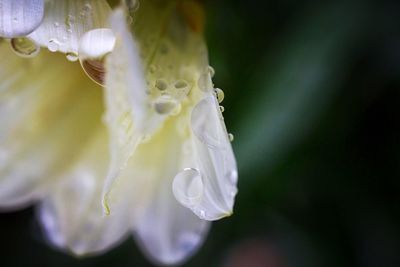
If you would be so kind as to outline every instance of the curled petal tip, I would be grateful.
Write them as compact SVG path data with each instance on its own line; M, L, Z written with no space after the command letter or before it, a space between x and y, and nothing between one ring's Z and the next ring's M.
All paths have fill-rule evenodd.
M109 216L111 212L108 202L108 198L107 194L103 196L102 204L103 210L104 215Z

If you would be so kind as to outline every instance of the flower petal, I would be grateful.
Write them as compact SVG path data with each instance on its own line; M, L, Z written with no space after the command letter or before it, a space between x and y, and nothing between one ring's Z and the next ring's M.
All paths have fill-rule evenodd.
M44 0L0 0L0 37L12 38L26 35L30 33L36 29L40 24L43 18L44 14Z
M41 46L46 47L53 52L59 51L59 52L77 55L79 42L80 37L86 32L92 29L99 28L103 28L107 26L108 19L111 9L106 0L88 0L84 1L80 0L63 0L61 1L46 1L45 8L45 15L42 24L32 33L28 37Z
M171 188L172 182L174 177L184 164L185 156L183 147L184 141L179 134L176 125L176 119L168 120L161 131L156 134L148 143L141 144L129 162L124 174L125 184L120 186L129 186L133 189L134 203L134 230L135 236L140 246L148 257L155 262L165 264L175 264L182 263L195 252L203 242L210 226L209 222L200 219L189 210L182 206L175 200Z
M150 112L148 98L146 94L146 85L141 63L136 45L126 25L126 17L123 10L119 9L113 12L112 21L112 27L116 36L116 41L113 53L108 56L106 62L106 67L107 71L106 76L105 92L106 112L106 123L109 130L111 142L110 141L111 161L109 174L104 187L104 205L107 213L109 212L108 203L108 197L114 183L138 144L145 136L151 133L160 126L162 118Z
M153 198L151 203L142 215L141 219L137 221L134 230L137 242L147 256L155 262L164 264L173 265L182 263L195 253L204 241L210 227L210 223L197 217L187 209L177 203L172 194L170 188L171 179L165 179L158 189ZM160 180L168 176L161 175Z
M189 163L184 170L175 177L173 187L173 191L176 198L182 205L190 209L198 216L202 219L209 220L217 220L223 217L229 216L232 212L235 196L237 193L237 170L236 163L232 149L219 107L218 103L214 95L209 95L201 100L193 109L191 115L191 125L193 137L194 157L194 163Z
M66 61L61 55L51 55L45 50L33 59L23 59L13 54L7 42L1 42L0 47L0 53L3 57L2 62L8 66L0 68L0 122L2 126L0 130L0 208L17 208L37 198L48 184L69 164L77 152L79 147L86 142L94 122L98 121L101 113L101 92L81 71L79 67Z
M39 217L47 234L48 239L56 246L64 250L68 250L77 255L81 255L91 253L100 253L114 245L124 237L128 230L129 222L128 214L125 208L114 211L112 215L104 217L100 200L102 184L106 175L108 159L107 135L105 130L102 126L98 125L97 133L83 151L81 156L77 158L76 165L67 172L63 176L51 189L48 196L46 196L39 207Z

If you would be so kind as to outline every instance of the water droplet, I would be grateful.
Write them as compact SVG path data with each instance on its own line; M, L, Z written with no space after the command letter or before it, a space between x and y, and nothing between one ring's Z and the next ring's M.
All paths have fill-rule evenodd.
M156 79L155 86L155 87L161 91L163 91L167 89L168 85L166 81L162 79L158 79L157 81Z
M191 115L191 128L194 134L202 143L206 144L209 148L214 149L225 149L227 142L226 133L221 126L221 124L219 112L215 97L210 96L201 100L193 109Z
M207 92L211 91L213 87L210 77L208 73L204 73L199 76L198 82L198 86L201 91Z
M76 53L70 52L66 54L66 57L68 61L74 62L78 60L78 55Z
M102 60L94 60L89 59L85 60L80 60L81 65L83 69L89 78L93 80L96 83L102 86L104 85L105 71L104 65L104 61Z
M222 106L218 106L220 107L220 111L223 112L225 111L225 108Z
M100 59L109 53L114 49L116 39L114 34L112 30L107 28L101 28L97 29L91 30L85 33L79 40L79 44L78 53L80 58Z
M172 113L177 106L178 104L176 100L170 96L168 95L162 95L156 99L154 103L154 108L157 113L165 115L168 114Z
M187 82L184 80L180 80L178 81L174 84L174 87L177 89L186 89L188 86Z
M212 66L208 66L208 71L212 79L213 76L214 78L215 72L215 71L213 67Z
M140 4L139 0L125 0L125 3L128 8L130 12L134 12L137 11L140 5Z
M220 103L222 102L224 98L224 94L223 90L222 90L219 88L215 88L215 93L219 104Z
M79 43L79 47L78 51L79 59L82 67L87 75L95 82L100 85L104 85L105 71L104 64L105 60L105 56L113 50L115 43L115 37L111 29L103 28L99 28L87 32L80 38Z
M57 27L61 26L60 25L58 22L54 22L54 26Z
M39 52L40 50L40 46L39 46L35 43L29 39L24 37L19 37L21 38L12 38L10 43L13 50L18 56L29 58L36 56Z
M90 3L86 3L83 8L85 10L83 11L90 12L92 9L92 7Z
M234 139L234 135L231 133L228 134L228 136L231 143Z
M155 73L156 71L156 66L152 64L152 65L149 66L149 69L150 73Z
M179 202L184 206L189 208L193 207L197 205L201 202L204 190L204 186L201 174L198 169L192 168L187 168L175 175L172 186L173 193L178 202Z
M56 40L52 39L50 40L49 41L47 45L49 51L53 52L57 52L59 49L59 44Z

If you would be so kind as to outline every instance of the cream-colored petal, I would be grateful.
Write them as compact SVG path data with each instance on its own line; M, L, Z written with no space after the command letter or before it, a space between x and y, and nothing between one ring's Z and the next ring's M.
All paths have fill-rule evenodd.
M134 232L137 242L149 259L157 263L172 265L181 264L194 254L202 244L208 232L210 226L210 222L200 219L189 210L182 206L177 202L172 194L170 187L172 180L172 172L163 172L156 178L162 180L154 193L151 203L146 208L140 218L136 221ZM146 177L151 180L154 177Z
M47 0L45 6L45 15L42 24L33 32L27 36L41 46L46 47L51 51L55 52L58 51L64 53L78 55L79 38L86 32L93 29L107 27L109 15L111 13L111 9L106 0L51 0Z
M116 10L112 18L112 27L117 39L113 53L107 59L106 92L107 120L111 135L111 143L112 163L109 176L104 188L104 205L108 212L108 197L127 161L134 151L137 144L142 140L151 139L151 135L158 130L169 116L179 116L183 106L187 104L190 92L197 83L197 75L199 66L198 57L203 50L203 41L198 32L194 32L182 19L182 15L176 1L144 1L140 3L140 8L130 13L133 23L128 27L126 21L127 17L123 9ZM137 42L132 38L132 31Z
M139 43L141 57L144 65L148 92L146 105L140 105L140 101L127 103L150 115L149 107L161 116L167 118L175 115L180 118L176 123L178 128L182 131L182 138L192 138L193 154L189 163L175 173L177 177L173 187L176 197L184 206L192 209L200 218L208 220L216 220L231 214L236 193L237 167L228 136L213 88L211 78L212 72L208 66L207 51L200 33L201 17L195 15L199 7L192 0L188 6L181 3L170 1L146 1L141 3L140 8L132 16L134 22L131 27ZM118 72L125 80L130 78L128 73ZM106 185L106 192L109 193L114 180ZM133 119L132 133L135 133L135 119ZM118 44L112 56L118 55ZM122 64L115 64L111 70L118 70L117 66ZM185 134L190 123L192 131ZM119 22L125 20L122 11ZM185 199L185 193L189 194L189 200ZM188 178L194 181L189 183L185 182ZM139 60L136 56L131 62ZM120 57L120 61L128 57ZM218 90L218 96L223 91ZM178 107L177 112L171 112ZM123 21L120 25L126 25Z
M108 161L108 137L106 131L102 126L98 125L98 128L93 129L95 134L77 159L75 165L63 175L62 179L53 185L48 194L43 200L39 207L39 217L50 242L61 249L69 251L76 255L83 255L103 252L123 240L124 236L128 231L130 222L128 210L126 206L120 205L120 209L115 211L109 216L103 216L101 201L101 196L102 184L106 176Z
M193 172L184 171L176 176L173 188L175 196L180 203L189 208L197 215L201 218L207 220L216 220L231 214L233 209L234 199L237 192L237 166L229 139L218 103L214 95L209 95L202 99L193 109L191 115L192 144L194 149L194 166L189 165L185 168L194 168L197 172ZM196 192L201 192L203 189L203 194L198 196L196 203L190 200ZM178 182L183 179L188 179L194 182L186 183ZM201 177L201 182L196 182L196 176Z
M184 165L185 158L184 141L181 137L176 126L176 119L168 120L161 131L156 134L149 142L139 145L136 152L130 160L121 180L120 187L130 187L132 190L133 228L135 236L141 248L152 261L164 264L175 264L183 262L199 248L208 232L209 222L200 219L189 210L179 204L174 198L171 187L174 176Z
M140 141L146 136L151 134L156 128L161 126L161 121L162 117L156 115L149 107L150 103L146 93L146 85L141 63L136 45L131 34L128 30L126 23L126 17L122 9L117 9L112 16L112 28L116 36L116 43L113 52L107 57L106 64L105 97L106 111L105 120L109 130L110 136L110 140L111 162L109 174L104 187L104 204L107 212L109 212L108 203L108 196L121 171L125 166L130 156L132 155Z
M101 92L82 72L76 63L67 62L62 55L51 55L46 51L42 51L37 57L30 59L23 59L13 54L8 42L0 42L0 51L3 65L0 69L0 122L2 126L0 130L0 208L14 209L27 204L42 194L47 184L69 165L72 159L79 153L79 149L90 136L89 134L94 122L98 121L102 109L101 98Z
M29 34L33 31L39 26L42 21L44 13L44 0L0 0L0 37L12 38Z

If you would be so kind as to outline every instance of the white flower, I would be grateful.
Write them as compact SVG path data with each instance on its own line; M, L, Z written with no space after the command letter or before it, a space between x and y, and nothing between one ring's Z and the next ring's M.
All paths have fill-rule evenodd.
M209 229L209 221L216 220L231 214L236 193L237 173L236 164L219 105L224 95L220 89L214 89L211 79L214 70L208 66L207 52L202 35L203 15L200 5L192 0L181 1L145 0L141 2L127 1L113 12L105 0L24 0L0 0L0 36L12 39L0 41L1 64L0 74L0 206L4 209L16 209L39 200L38 214L50 242L59 248L79 255L102 252L118 242L131 230L147 256L156 263L171 264L180 263L195 252L202 242ZM103 89L87 77L102 85Z

